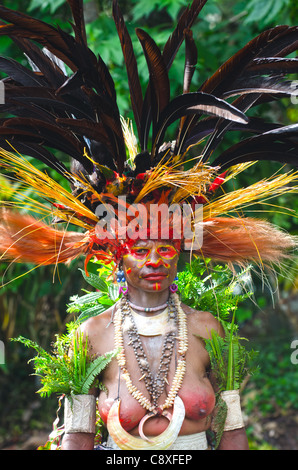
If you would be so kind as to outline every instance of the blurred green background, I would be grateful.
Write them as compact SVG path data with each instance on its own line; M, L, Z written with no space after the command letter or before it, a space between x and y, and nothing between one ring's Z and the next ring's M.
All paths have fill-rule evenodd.
M80 292L86 286L78 268L82 267L83 259L68 266L60 266L56 273L51 267L38 268L23 276L32 266L0 264L1 283L5 284L12 279L19 278L0 289L0 339L5 345L5 364L0 365L0 448L33 449L44 442L51 429L57 406L57 400L53 398L45 400L35 394L39 386L36 377L32 376L32 367L27 363L32 353L17 343L10 343L9 338L21 335L36 341L44 348L49 348L55 334L64 332L65 325L71 318L66 312L66 305L70 296ZM248 300L238 308L238 321L242 333L250 339L254 349L258 350L261 372L247 381L243 394L243 407L251 449L298 449L298 365L292 360L294 356L293 341L298 338L298 283L297 264L294 260L284 270L285 276L278 279L280 289L275 289L275 279L272 280L273 289L269 289L258 275L254 275L255 302ZM295 25L298 19L298 5L296 0L208 0L193 28L198 50L198 63L193 82L193 91L228 58L255 36L265 29L281 24ZM118 37L111 15L111 0L86 0L85 9L89 46L96 53L100 54L109 67L115 83L120 111L124 117L132 117L125 69ZM138 59L139 71L142 83L146 83L148 78L146 64L134 30L136 26L147 29L161 48L172 31L181 10L188 3L184 0L119 0L120 6L125 16ZM47 22L57 24L70 31L70 10L63 0L3 0L2 5L28 13ZM298 107L286 99L279 102L259 107L253 111L255 115L264 115L284 124L296 123L298 119ZM238 186L247 185L272 174L280 166L265 163L255 165L238 178ZM183 46L170 71L172 97L181 93L184 63ZM297 233L297 222L295 218L274 209L266 213L266 218L292 233ZM0 55L17 58L25 65L26 61L8 38L0 37ZM294 195L279 197L278 205L290 207L297 215L298 201ZM4 186L13 192L15 187L0 177L0 200ZM230 143L240 135L228 137Z

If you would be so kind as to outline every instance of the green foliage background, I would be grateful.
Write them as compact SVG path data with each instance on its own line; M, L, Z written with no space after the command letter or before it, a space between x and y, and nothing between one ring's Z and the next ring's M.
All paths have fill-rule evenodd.
M12 279L22 276L0 290L0 338L5 344L5 365L0 365L0 446L24 439L33 430L48 428L54 417L56 402L41 402L36 396L36 379L27 376L33 371L26 363L30 357L29 352L16 343L9 343L9 338L20 335L30 338L47 349L55 334L64 332L66 323L72 319L72 314L65 311L68 299L87 286L78 268L82 268L82 261L79 260L54 272L52 268L39 268L22 277L32 266L14 265L10 267L0 263L0 276L4 284ZM270 291L263 288L261 279L254 277L256 303L244 303L238 312L238 320L261 347L261 373L256 383L249 383L248 391L253 400L247 402L247 412L253 416L252 423L279 411L283 415L297 409L295 401L298 384L298 367L290 363L290 342L298 331L293 329L292 316L273 311ZM251 39L265 29L280 24L294 25L298 18L298 5L296 0L209 0L203 9L193 29L198 48L198 64L193 83L193 91L228 58ZM111 0L85 0L87 29L90 47L107 62L115 82L121 115L132 118L126 75L119 42L111 15ZM138 60L140 74L143 86L148 78L145 60L134 32L136 25L150 32L159 46L163 45L172 31L180 11L188 2L184 0L119 0L130 32ZM4 6L29 13L47 22L55 23L71 31L69 9L63 0L2 0ZM264 114L269 120L273 116L282 123L290 124L298 121L298 108L287 99L282 102L253 110L257 114ZM271 174L277 166L268 163L256 164L238 179L238 186L247 185ZM282 300L296 295L298 285L295 261L288 269L286 278L280 279L280 296ZM170 71L172 97L181 92L184 60L182 47ZM297 233L296 219L274 208L266 215L271 221L293 233ZM26 64L25 60L9 39L0 37L0 55L17 58ZM297 214L298 200L294 196L280 198L278 202L282 206L288 206ZM2 190L7 183L0 179L0 200ZM240 137L236 134L228 138L236 140ZM279 303L275 293L272 298Z

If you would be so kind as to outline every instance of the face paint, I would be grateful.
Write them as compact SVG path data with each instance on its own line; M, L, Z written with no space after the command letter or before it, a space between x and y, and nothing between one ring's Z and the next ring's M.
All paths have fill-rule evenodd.
M125 257L130 256L141 262L136 263L139 268L146 266L144 265L150 266L154 265L154 267L164 266L168 269L170 268L170 264L165 260L171 260L179 254L176 249L171 245L165 245L161 244L154 248L153 250L149 247L133 247L128 255L125 255ZM159 256L156 262L152 261L153 253Z
M168 242L164 243L160 241L149 240L147 241L139 241L135 243L123 257L123 268L125 272L128 285L137 287L141 289L155 291L161 291L169 287L172 283L176 275L178 256L178 251L173 245Z
M131 258L136 261L137 261L137 265L135 265L139 268L141 268L146 264L148 256L149 256L151 251L150 248L145 247L135 248L133 247L128 254L124 255L123 259Z
M161 245L156 248L156 252L159 254L162 259L166 259L170 260L177 256L178 254L177 250L171 245Z
M139 260L144 260L148 258L151 252L151 248L147 247L133 247L130 251L130 255Z

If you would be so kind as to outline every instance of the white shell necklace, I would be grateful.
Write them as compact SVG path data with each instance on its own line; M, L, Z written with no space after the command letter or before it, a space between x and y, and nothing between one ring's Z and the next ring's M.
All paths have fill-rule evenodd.
M148 317L139 314L135 312L131 308L131 313L138 331L139 335L144 336L157 336L167 334L171 329L175 329L175 323L168 318L168 308L165 308L162 312L156 315Z

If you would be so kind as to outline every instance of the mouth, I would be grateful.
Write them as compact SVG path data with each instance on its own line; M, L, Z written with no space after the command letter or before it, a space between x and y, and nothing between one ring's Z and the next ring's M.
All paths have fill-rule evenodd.
M142 278L148 280L156 281L164 279L168 277L168 275L164 273L149 273L151 274L143 275Z

